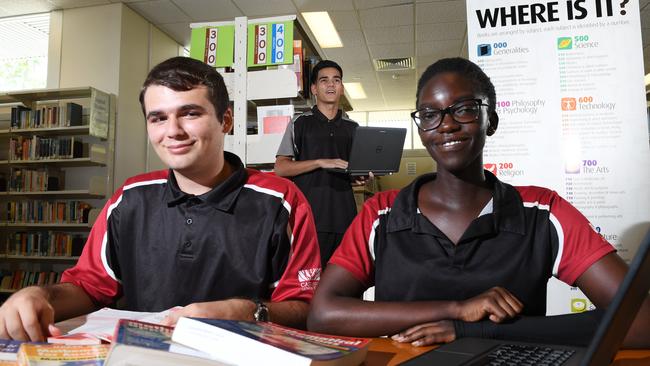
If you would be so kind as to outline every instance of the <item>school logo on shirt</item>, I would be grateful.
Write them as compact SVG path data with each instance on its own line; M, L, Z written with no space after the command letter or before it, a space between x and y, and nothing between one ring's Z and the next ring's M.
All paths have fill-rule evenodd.
M302 291L315 290L316 287L320 279L321 268L313 268L309 269L301 270L298 273L298 280L300 284Z

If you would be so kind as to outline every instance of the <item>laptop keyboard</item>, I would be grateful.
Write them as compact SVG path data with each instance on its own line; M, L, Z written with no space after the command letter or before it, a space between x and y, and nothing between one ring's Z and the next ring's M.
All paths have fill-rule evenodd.
M550 366L561 365L576 352L574 350L566 349L560 349L545 347L540 347L525 345L504 344L493 350L487 357L487 365L528 366Z

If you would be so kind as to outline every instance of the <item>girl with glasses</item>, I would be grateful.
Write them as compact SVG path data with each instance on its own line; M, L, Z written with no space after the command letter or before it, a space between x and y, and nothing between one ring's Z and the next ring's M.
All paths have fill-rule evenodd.
M628 266L615 254L615 249L594 230L583 215L555 192L545 188L530 186L513 186L503 182L483 168L483 151L486 139L496 133L499 120L495 108L496 98L494 86L486 74L474 63L461 58L441 59L429 66L418 81L415 113L411 115L418 128L421 141L437 164L437 172L423 175L400 191L381 192L369 200L347 231L341 244L327 266L313 300L308 322L310 330L343 335L375 337L389 335L398 342L407 342L417 346L450 341L465 335L494 335L519 323L526 329L527 319L542 319L546 312L546 285L551 276L581 289L599 309L609 304L626 272ZM626 340L626 346L650 346L650 301L646 300ZM587 342L597 323L589 313L578 317L558 317L560 326L570 324ZM569 343L576 333L554 327L535 327L552 341ZM374 301L362 301L362 293L374 286Z

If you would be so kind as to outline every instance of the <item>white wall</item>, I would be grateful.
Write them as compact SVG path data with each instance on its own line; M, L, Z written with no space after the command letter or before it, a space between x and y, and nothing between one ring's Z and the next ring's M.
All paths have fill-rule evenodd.
M147 140L147 136L138 98L141 86L149 69L149 30L150 24L143 18L125 6L121 6L122 12L122 18L119 66L119 87L117 109L118 114L116 132L115 155L115 167L114 184L118 186L124 182L128 177L142 173L145 169L145 163Z
M169 37L122 3L108 5L70 9L62 11L60 33L52 32L50 46L60 44L60 53L56 49L50 50L50 54L60 58L58 73L58 80L49 80L48 87L72 87L91 86L117 95L117 111L114 171L114 188L120 186L127 177L144 172L150 162L154 169L163 167L155 155L148 158L146 130L138 99L140 88L150 68L160 61L179 54L179 45ZM52 68L57 68L55 58ZM56 75L56 70L50 70L52 75Z
M172 56L180 55L180 45L170 38L156 27L150 26L150 47L149 62L150 68ZM156 170L165 169L167 168L162 162L148 142L147 139L146 164L145 170L149 171ZM144 127L144 120L142 117L142 122Z
M102 6L78 8L63 11L63 23L61 39L61 62L59 86L63 88L70 87L93 86L103 91L119 95L119 71L122 7L121 3Z

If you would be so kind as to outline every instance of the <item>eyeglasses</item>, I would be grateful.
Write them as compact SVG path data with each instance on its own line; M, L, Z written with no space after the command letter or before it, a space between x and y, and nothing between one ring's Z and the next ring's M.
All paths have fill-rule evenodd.
M468 100L460 101L444 109L424 108L411 113L411 117L420 130L425 131L430 131L439 127L446 114L449 114L453 119L455 121L462 124L474 122L479 118L481 109L480 107L489 105L483 103L481 99L470 99Z

